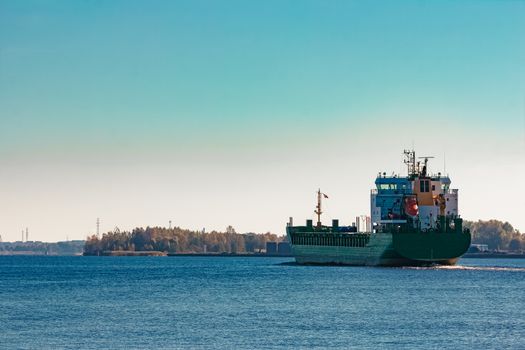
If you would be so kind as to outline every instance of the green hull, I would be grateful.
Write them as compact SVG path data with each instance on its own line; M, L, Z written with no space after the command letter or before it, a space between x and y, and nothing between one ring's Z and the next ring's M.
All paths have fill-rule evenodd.
M304 229L307 227L287 227L288 238L292 248L292 252L297 262L301 264L324 264L370 266L422 266L435 264L454 265L470 246L470 234L465 232L446 233L400 232L393 233L387 232L351 234L341 234ZM352 239L356 243L351 243L348 239Z
M393 247L396 252L403 257L414 260L431 262L448 261L452 259L456 259L465 253L470 246L471 240L470 234L465 232L457 233L441 233L434 232L430 233L401 233L393 235Z

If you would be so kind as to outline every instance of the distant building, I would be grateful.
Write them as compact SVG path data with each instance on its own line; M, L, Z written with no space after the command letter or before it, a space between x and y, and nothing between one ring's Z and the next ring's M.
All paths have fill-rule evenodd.
M361 215L356 217L356 222L355 224L357 228L357 232L371 232L371 220L370 216L365 215Z
M488 245L486 244L471 244L471 245L468 251L470 253L485 252L489 251Z
M277 246L278 248L277 242L266 242L266 253L269 254L276 254L278 253Z
M279 255L291 255L291 247L289 243L290 242L284 241L277 243L277 251Z

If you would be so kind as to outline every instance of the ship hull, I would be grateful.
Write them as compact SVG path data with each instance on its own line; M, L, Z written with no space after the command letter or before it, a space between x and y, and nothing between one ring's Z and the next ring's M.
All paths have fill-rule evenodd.
M344 265L363 266L418 266L441 265L455 265L462 254L466 252L470 244L470 235L438 233L418 233L416 237L409 233L371 233L367 245L362 247L352 247L292 244L292 252L298 264ZM289 240L292 241L289 233Z

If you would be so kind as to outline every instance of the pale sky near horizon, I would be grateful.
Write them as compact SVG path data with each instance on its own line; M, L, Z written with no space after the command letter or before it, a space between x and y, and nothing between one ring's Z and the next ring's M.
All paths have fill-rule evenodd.
M459 188L459 210L465 220L500 219L525 232L525 134L525 1L341 1L307 0L221 1L202 0L174 1L16 1L0 0L0 234L4 241L21 240L21 231L28 226L31 240L52 241L83 238L96 231L96 218L100 216L102 232L118 227L123 231L137 227L174 225L190 229L223 230L230 224L239 232L270 232L282 234L289 215L298 223L314 216L315 192L319 187L331 197L325 201L325 221L335 218L349 225L358 214L369 214L369 192L379 171L406 173L402 160L403 149L414 146L418 155L434 155L430 169L443 172L444 160L454 188Z

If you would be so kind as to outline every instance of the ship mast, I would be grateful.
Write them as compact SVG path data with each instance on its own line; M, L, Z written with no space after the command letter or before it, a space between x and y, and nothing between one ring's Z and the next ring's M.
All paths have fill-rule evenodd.
M407 166L408 170L408 176L413 176L417 174L416 166L416 162L415 151L413 150L404 150L405 159L404 162Z
M317 215L317 227L320 228L321 226L321 222L320 217L322 213L321 206L321 194L320 189L318 189L317 196L317 203L316 210L314 211Z
M324 195L324 198L328 198L328 196L320 191L320 189L318 189L317 194L317 204L316 209L313 213L317 214L317 227L320 228L322 227L320 216L321 218L322 210L322 198Z

